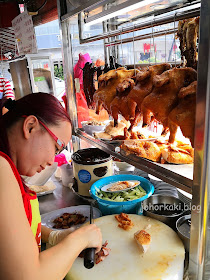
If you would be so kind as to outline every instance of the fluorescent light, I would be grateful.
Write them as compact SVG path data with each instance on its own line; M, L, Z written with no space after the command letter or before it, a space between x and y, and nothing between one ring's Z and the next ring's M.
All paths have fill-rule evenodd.
M130 0L116 6L115 6L108 10L104 10L104 11L98 14L88 18L85 20L85 24L88 25L92 25L98 23L99 23L108 19L113 18L121 14L123 14L136 9L141 8L150 4L153 4L161 0L141 0L143 1L137 0Z

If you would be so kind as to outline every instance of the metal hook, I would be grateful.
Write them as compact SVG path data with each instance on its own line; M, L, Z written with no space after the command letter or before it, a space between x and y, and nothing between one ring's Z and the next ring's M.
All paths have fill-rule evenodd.
M121 44L122 58L122 64L124 67L123 60L123 50L122 43L122 39L123 27L121 30L120 36Z
M84 14L84 23L86 23L86 21L89 15L89 11L85 11L83 12Z
M118 64L120 64L119 59L119 45L117 44L115 44L115 48L116 60L116 64L120 65ZM120 37L115 36L115 42L119 41L119 39L116 39Z
M133 51L134 65L135 75L136 77L136 73L135 62L135 47L134 42L135 44L134 39L135 25L134 23L133 26Z
M165 28L165 64L166 62L166 50L167 52L166 47L166 40L167 42L166 37L166 33L167 35L166 30Z
M152 33L151 31L150 42L150 47L149 60L149 67L151 64L151 55L152 47L151 49L152 43ZM151 21L151 28L152 26L152 19Z
M155 45L154 32L154 25L155 19L153 19L152 30L153 46L155 59L155 65L156 63L156 54Z
M174 49L175 63L175 68L176 66L176 47L175 49L176 43L176 38L175 25L176 16L176 12L175 11L174 18Z

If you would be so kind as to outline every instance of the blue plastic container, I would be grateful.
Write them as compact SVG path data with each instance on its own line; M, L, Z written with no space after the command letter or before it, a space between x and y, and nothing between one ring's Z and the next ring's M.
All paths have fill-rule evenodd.
M99 208L101 211L103 215L118 214L123 212L125 213L140 214L141 212L141 202L146 199L152 195L154 191L154 187L151 183L151 182L144 178L136 175L122 174L120 175L116 175L103 178L95 182L91 187L90 191L90 195L96 200L97 200ZM100 189L105 185L116 182L120 181L124 181L127 180L137 180L141 182L140 184L142 188L146 191L146 195L138 199L129 201L121 202L117 202L104 200L96 196L96 188Z

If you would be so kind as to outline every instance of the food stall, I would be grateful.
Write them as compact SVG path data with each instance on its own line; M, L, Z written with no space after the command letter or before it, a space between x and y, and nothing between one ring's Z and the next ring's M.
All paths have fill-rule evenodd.
M63 55L67 93L67 104L73 124L73 135L72 139L74 152L84 147L84 141L133 166L185 192L192 195L191 208L191 228L189 254L189 273L190 279L209 279L209 259L208 254L209 246L209 188L208 184L209 170L209 80L210 4L208 0L195 1L179 0L125 1L80 1L58 1L58 7L63 44ZM103 68L115 69L120 66L125 66L129 69L139 70L139 66L151 66L163 63L169 63L176 67L183 66L182 42L177 36L180 21L191 19L199 17L199 34L198 38L199 44L197 44L197 37L192 39L194 43L194 52L198 52L196 107L194 149L194 164L175 164L155 162L141 157L123 153L121 148L112 141L105 141L98 139L87 133L81 127L81 107L78 101L78 94L81 90L81 84L76 76L74 67L78 62L79 56L89 55L93 68L97 67L97 59L103 60ZM86 98L88 105L91 109L91 89L89 90L90 102ZM88 114L84 115L89 121L92 108ZM94 85L96 90L99 85ZM89 86L93 81L89 80Z

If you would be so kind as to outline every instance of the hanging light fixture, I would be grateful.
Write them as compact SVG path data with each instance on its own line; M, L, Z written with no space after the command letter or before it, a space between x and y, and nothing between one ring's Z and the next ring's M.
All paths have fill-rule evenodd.
M92 25L97 23L101 23L101 22L106 20L112 18L119 16L128 12L134 10L141 8L150 4L153 5L154 5L154 3L161 1L159 0L130 0L113 7L111 9L105 10L102 12L90 17L87 17L87 11L83 12L86 14L84 21L86 25Z

